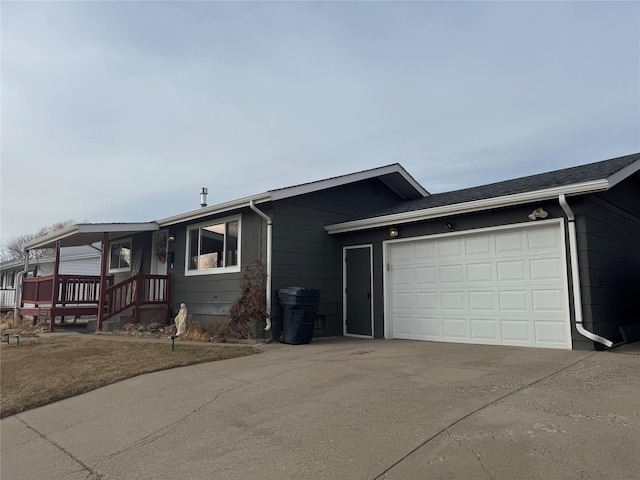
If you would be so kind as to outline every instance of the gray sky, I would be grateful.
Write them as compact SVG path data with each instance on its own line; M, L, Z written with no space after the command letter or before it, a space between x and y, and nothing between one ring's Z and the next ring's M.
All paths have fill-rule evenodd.
M324 3L278 2L1 2L1 235L3 240L67 218L92 222L149 221L198 208L200 186L209 187L209 205L272 189L399 162L432 194L601 160L640 151L640 2L328 2Z

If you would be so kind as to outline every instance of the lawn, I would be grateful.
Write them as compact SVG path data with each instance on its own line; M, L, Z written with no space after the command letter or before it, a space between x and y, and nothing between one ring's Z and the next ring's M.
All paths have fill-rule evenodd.
M0 418L73 396L141 374L199 363L227 359L260 352L251 346L203 344L193 344L177 341L173 352L170 341L160 342L100 339L67 336L47 339L22 339L19 347L12 345L3 345L0 354Z

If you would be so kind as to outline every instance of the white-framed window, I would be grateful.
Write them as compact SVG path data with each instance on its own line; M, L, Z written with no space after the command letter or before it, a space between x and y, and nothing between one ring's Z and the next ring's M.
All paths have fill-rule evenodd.
M240 240L241 220L240 216L236 216L212 221L188 227L187 232L186 258L185 275L191 275L210 274L236 272L240 271Z
M109 272L112 273L131 271L132 253L132 242L131 238L111 242L109 250Z

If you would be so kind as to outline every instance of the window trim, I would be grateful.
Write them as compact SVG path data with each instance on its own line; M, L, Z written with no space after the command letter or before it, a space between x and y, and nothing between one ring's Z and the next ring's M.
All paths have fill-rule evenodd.
M236 215L217 219L214 219L187 226L186 230L185 249L185 255L184 272L185 276L211 275L231 273L237 273L241 271L241 261L242 215ZM204 227L222 224L225 224L225 258L226 256L226 244L227 240L226 235L226 224L234 221L238 221L238 230L237 243L238 247L237 260L237 265L204 269L189 270L189 265L191 256L190 251L190 235L192 231L199 230Z
M109 242L108 259L108 269L109 273L114 273L129 272L132 270L133 254L133 242L131 237L116 240ZM126 244L129 243L129 248L131 255L129 266L125 268L112 268L111 264L112 252L112 248L116 245Z

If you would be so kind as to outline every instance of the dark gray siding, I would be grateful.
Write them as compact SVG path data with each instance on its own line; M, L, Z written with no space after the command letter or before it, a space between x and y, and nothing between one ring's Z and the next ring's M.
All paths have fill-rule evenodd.
M318 315L314 336L342 335L342 245L337 238L326 233L323 226L346 220L357 214L375 210L396 203L400 200L396 194L378 180L367 180L350 185L274 202L273 207L273 311L274 336L281 327L282 310L278 303L277 290L283 287L291 286L318 289L321 293Z
M185 223L169 227L170 233L175 235L175 241L169 243L169 253L173 255L174 263L169 265L169 272L172 276L172 306L173 312L177 312L182 301L187 304L188 311L198 322L207 323L218 317L227 315L231 306L239 295L242 277L242 272L185 276L186 234L188 226L230 217L241 214L241 240L240 261L242 267L261 259L260 251L265 249L264 242L266 237L263 231L263 220L248 208L241 210L204 218L190 223Z
M618 327L627 325L640 324L640 182L636 175L602 194L588 196L584 200L583 215L579 240L584 319L586 328L613 341L622 340Z

